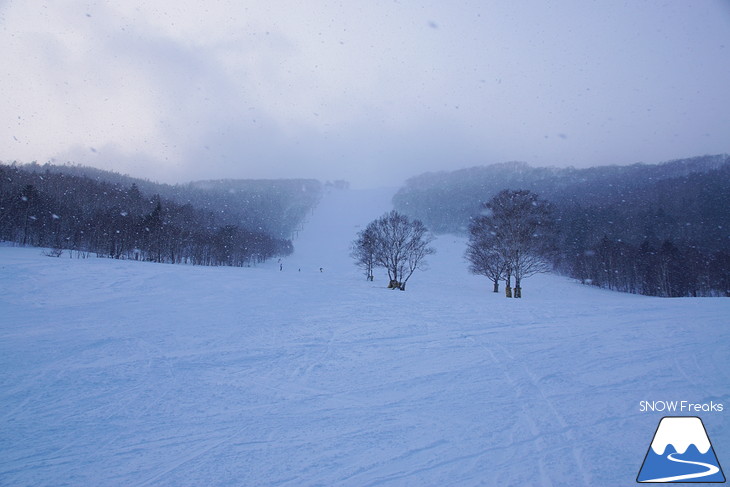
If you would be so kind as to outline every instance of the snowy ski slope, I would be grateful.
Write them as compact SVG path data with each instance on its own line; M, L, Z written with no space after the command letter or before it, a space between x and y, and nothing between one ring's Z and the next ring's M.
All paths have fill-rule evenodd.
M679 400L724 403L725 412L700 413L721 465L730 465L730 339L728 299L663 299L613 293L581 285L557 276L536 276L525 281L522 301L492 294L488 280L469 275L462 260L464 241L450 236L439 237L429 271L414 273L407 292L389 291L382 273L368 283L348 258L348 245L362 225L389 209L390 191L335 191L324 198L295 242L295 255L254 268L206 268L96 259L49 258L36 249L0 248L0 485L69 486L471 486L633 485L659 419L668 413L640 411L640 401Z

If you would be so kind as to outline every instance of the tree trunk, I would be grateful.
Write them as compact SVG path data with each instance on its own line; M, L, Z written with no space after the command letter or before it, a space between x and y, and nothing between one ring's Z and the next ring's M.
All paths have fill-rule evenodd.
M512 296L512 288L511 288L508 283L505 288L505 294L507 298L511 298Z
M515 280L514 294L514 298L521 298L521 281L520 279L516 277Z
M498 293L499 291L499 282L496 278L493 282L493 291L494 293Z

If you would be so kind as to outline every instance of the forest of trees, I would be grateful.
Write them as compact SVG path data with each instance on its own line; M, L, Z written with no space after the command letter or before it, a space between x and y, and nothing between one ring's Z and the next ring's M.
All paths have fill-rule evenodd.
M323 184L313 179L278 179L272 180L260 179L214 180L198 181L176 185L162 184L85 166L73 165L55 165L49 164L39 165L34 163L21 166L26 170L39 173L60 173L66 176L78 176L123 187L130 187L133 183L145 195L158 195L162 198L180 205L188 204L197 209L203 210L214 214L217 222L223 225L233 225L257 230L278 238L292 239L301 228L303 221L310 210L318 204L323 192Z
M235 191L236 182L213 182L211 190L160 185L148 182L130 182L122 176L111 174L108 182L101 171L91 169L92 177L77 169L66 171L57 166L24 166L0 164L0 239L24 245L52 248L58 252L66 250L77 256L95 255L117 258L200 265L244 266L262 262L272 257L290 254L293 248L290 238L282 238L282 234L293 233L320 197L321 188L308 180L278 181L267 186L261 182L239 182ZM143 192L140 187L166 190L152 194ZM175 198L160 196L164 192L175 194ZM188 195L188 202L180 202Z
M551 259L553 269L589 284L620 291L659 296L729 296L730 290L730 155L700 157L654 165L611 166L582 169L532 168L524 163L508 163L437 174L431 173L412 178L393 198L396 209L424 221L429 227L441 233L468 234L471 223L482 215L483 205L502 190L530 190L549 202L554 209L556 250Z
M532 204L550 209L550 235L541 227L542 243L550 242L551 251L530 249L536 269L550 268L588 284L619 291L659 296L730 296L730 156L720 155L673 161L655 165L608 166L583 169L533 168L523 163L507 163L443 173L429 173L410 179L394 198L395 214L408 222L403 228L427 238L426 226L437 233L454 233L471 236L466 255L472 272L487 275L495 284L524 277L522 266L497 239L503 229L494 227L496 196L508 190L537 198ZM0 240L73 252L77 257L92 254L114 258L188 264L246 266L292 252L292 241L325 189L346 188L346 181L323 184L314 180L225 180L166 185L81 166L0 164ZM398 259L398 266L390 268L382 249L373 254L387 227L375 228L374 221L368 231L357 236L360 253L354 257L371 280L374 266L389 268L393 286L401 289L424 255L416 263Z

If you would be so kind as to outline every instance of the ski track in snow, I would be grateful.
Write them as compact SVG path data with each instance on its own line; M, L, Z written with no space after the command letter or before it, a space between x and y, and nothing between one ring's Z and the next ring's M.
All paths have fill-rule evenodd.
M349 259L349 244L366 223L389 209L390 191L352 191L328 193L295 240L295 253L287 258L251 268L203 268L96 259L48 258L38 249L0 248L0 485L143 485L147 486L244 485L307 486L632 485L661 413L639 413L640 400L680 400L729 403L728 299L662 299L614 293L584 286L558 276L535 276L524 281L524 299L510 300L490 292L490 282L466 272L463 238L439 236L428 270L414 274L405 292L387 290L382 271L369 283ZM730 430L722 425L723 412L702 415L720 458L730 450Z

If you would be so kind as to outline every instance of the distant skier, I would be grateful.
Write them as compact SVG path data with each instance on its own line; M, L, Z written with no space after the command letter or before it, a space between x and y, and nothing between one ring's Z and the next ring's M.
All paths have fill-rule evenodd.
M283 269L283 264L280 263L280 271L284 270Z
M323 272L323 268L321 267L319 268L320 272Z

